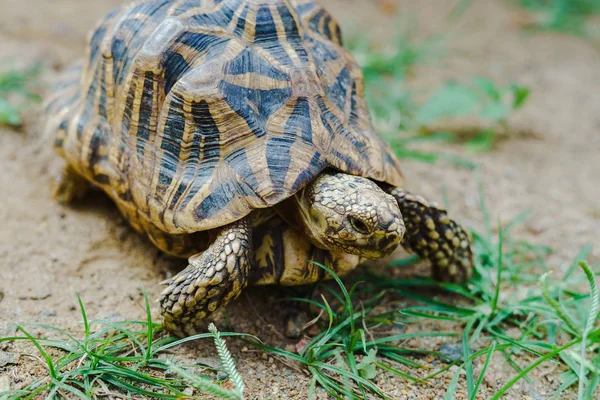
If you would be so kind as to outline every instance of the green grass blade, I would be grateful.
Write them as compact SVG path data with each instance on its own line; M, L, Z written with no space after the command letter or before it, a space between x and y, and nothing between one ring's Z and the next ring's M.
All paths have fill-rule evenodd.
M339 277L330 269L326 266L322 264L311 261L311 263L315 264L326 271L327 273L331 275L338 285L343 294L344 298L344 306L347 312L350 317L350 328L352 334L355 330L354 325L354 317L353 319L354 312L351 298L345 286Z
M467 389L469 397L473 396L474 388L474 375L472 363L470 356L471 351L469 345L469 334L471 331L476 320L477 319L470 319L467 323L462 337L463 357L465 361L464 365L464 369L466 374L467 385Z
M594 326L595 322L598 317L600 298L595 280L595 276L587 264L583 261L579 261L579 265L583 270L587 278L590 287L591 301L588 317L586 321L585 327L582 333L582 337L580 355L581 358L579 374L578 400L584 399L587 376L586 369L586 362L587 344L588 336Z
M147 318L147 346L145 349L145 353L144 355L147 362L152 356L153 334L154 330L153 329L151 310L147 294L143 285L141 285L141 289L143 294L144 299Z
M21 331L34 345L38 350L46 362L49 370L50 376L53 379L57 379L57 374L53 362L52 357L47 354L47 353L40 344L38 340L28 333L21 325L17 329Z
M492 304L491 316L493 317L497 310L498 306L498 302L500 294L502 269L503 263L502 264L503 250L503 232L500 226L500 222L498 219L498 247L497 264L496 266L497 270L496 283L496 287L493 299Z
M545 300L552 308L555 312L558 317L571 329L574 334L580 337L582 333L580 327L573 321L564 308L551 294L548 288L547 282L547 278L550 273L546 273L541 276L540 281L540 285L542 290L542 294Z
M459 377L462 370L461 368L457 368L457 369L453 375L451 381L446 390L446 394L444 398L446 400L454 400Z
M494 352L496 348L496 344L494 341L490 347L489 347L485 361L477 381L473 390L469 398L469 400L475 400L478 390L482 383L485 375L485 373L488 367Z
M497 400L501 398L515 383L521 379L527 374L542 363L556 356L565 350L571 347L580 343L581 339L578 338L573 340L562 346L557 348L554 350L539 358L521 371L521 372L516 375L508 382L497 392L494 395L490 400Z
M90 334L90 325L89 325L85 309L81 298L78 292L76 295L82 316L82 318L84 323L85 333L85 339L87 340Z

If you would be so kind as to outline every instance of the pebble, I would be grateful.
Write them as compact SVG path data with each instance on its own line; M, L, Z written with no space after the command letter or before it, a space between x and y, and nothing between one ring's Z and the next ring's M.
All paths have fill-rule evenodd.
M45 311L41 312L41 315L47 317L52 317L56 316L56 313L52 311Z
M438 351L441 353L440 360L447 362L453 362L457 360L462 360L464 356L462 343L446 343L441 345Z
M218 371L216 377L217 381L225 381L225 380L229 379L229 375L226 373L222 371Z
M15 336L17 330L16 325L12 324L14 325L10 325L5 329L1 329L0 332L0 337L4 338L9 337ZM0 342L0 350L6 349L11 342L7 341L3 342Z
M308 316L303 311L299 313L295 313L287 318L285 332L285 336L289 338L295 339L300 337L302 333L302 329L305 323L309 321Z
M287 344L286 346L285 344L284 350L290 353L296 353L297 351L296 346L293 344Z
M0 351L0 367L3 367L9 364L17 364L19 360L19 354L10 352Z
M222 366L218 358L214 357L198 357L200 358L196 358L195 362L200 365L206 366L214 369L218 369Z

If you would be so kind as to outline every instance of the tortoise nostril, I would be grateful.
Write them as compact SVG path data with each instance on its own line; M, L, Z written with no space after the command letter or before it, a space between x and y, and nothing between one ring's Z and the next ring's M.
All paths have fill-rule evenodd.
M366 234L370 233L371 230L370 230L368 225L363 220L356 216L349 216L349 221L352 227L357 231L361 233Z

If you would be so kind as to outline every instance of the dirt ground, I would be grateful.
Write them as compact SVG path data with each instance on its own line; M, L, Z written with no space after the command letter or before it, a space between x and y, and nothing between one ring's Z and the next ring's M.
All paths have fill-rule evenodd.
M493 152L467 156L482 165L480 172L492 217L507 221L527 208L534 212L517 234L523 239L548 245L555 249L548 262L553 270L563 270L587 241L597 245L600 229L600 52L582 39L551 33L526 34L518 29L519 11L504 1L479 0L450 28L446 18L455 1L391 1L399 14L415 16L420 35L451 31L448 51L442 66L417 68L416 75L419 88L433 87L450 78L466 78L480 73L503 83L517 82L531 88L532 94L526 106L511 118L511 124L519 131L534 132L502 142ZM0 320L4 326L14 322L45 323L81 331L80 319L75 292L80 293L91 318L144 319L142 283L152 299L162 291L159 282L177 271L185 263L163 256L146 240L129 229L106 197L92 196L72 207L61 206L51 199L51 178L62 164L40 137L40 109L33 109L22 132L0 127ZM115 0L0 0L0 56L12 56L22 64L40 60L47 68L60 68L83 54L86 34L98 18L121 1ZM445 189L454 215L467 225L482 228L475 172L446 164L431 165L407 160L404 165L411 189L438 200ZM243 343L230 340L230 346L246 383L248 399L306 399L309 378L277 359L244 347ZM283 337L285 311L268 303L281 289L266 290L250 289L228 307L225 328L258 335L267 344L283 347L295 343ZM397 19L370 1L332 0L323 2L337 19L384 40L390 37ZM380 371L376 383L393 399L442 399L451 373L418 386ZM560 368L546 368L532 374L535 385L521 384L511 389L507 398L546 399L560 384ZM45 370L37 361L23 356L19 364L0 368L0 375L9 374L12 389L20 387ZM484 382L479 398L486 399L515 372L499 358ZM178 350L196 357L215 357L211 342L204 342ZM457 145L428 144L425 149L461 154L462 149ZM440 346L443 341L432 343L409 342L416 348ZM589 261L600 261L600 248L595 246ZM467 398L460 389L456 399ZM44 78L50 80L53 72L46 72ZM408 327L412 332L424 327ZM328 398L321 390L318 398ZM476 374L482 364L475 363Z

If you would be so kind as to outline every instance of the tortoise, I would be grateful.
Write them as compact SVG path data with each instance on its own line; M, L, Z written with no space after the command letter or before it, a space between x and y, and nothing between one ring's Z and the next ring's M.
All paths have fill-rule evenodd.
M458 282L466 280L472 268L472 255L468 234L441 206L406 191L399 162L387 143L375 133L365 102L361 69L342 44L340 27L324 9L312 0L147 0L126 4L109 13L90 34L86 57L58 77L46 105L46 131L66 163L56 187L55 198L64 203L83 197L91 186L100 188L113 200L128 223L166 253L189 259L187 268L163 283L167 285L159 300L165 327L180 336L193 334L203 328L205 318L239 295L247 284L301 285L324 279L327 274L313 260L343 276L366 259L377 259L392 253L399 244L431 262L435 278Z

